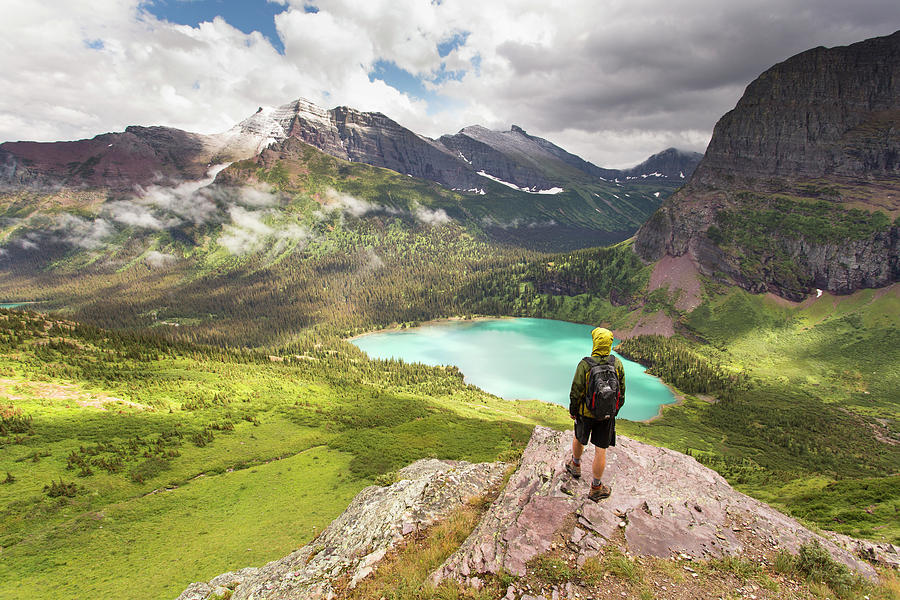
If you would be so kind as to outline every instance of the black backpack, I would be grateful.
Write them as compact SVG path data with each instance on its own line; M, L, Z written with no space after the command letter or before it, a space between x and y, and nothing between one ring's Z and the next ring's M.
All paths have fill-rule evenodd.
M590 368L585 392L584 403L589 413L597 420L607 420L616 416L621 406L621 395L615 357L611 353L605 362L599 362L590 356L583 359Z

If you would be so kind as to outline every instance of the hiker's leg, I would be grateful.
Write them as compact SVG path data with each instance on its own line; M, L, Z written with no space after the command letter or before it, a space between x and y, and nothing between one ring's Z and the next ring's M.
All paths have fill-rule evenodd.
M595 452L592 467L593 477L597 480L601 479L605 469L606 463L606 448L594 447Z
M573 437L572 451L573 457L577 460L581 458L584 448L584 447L578 440L578 439Z

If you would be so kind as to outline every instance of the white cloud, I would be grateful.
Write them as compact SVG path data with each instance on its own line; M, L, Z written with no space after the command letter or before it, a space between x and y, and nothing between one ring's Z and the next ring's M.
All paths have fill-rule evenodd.
M188 221L198 224L207 223L219 216L219 209L215 200L214 192L208 188L197 189L190 181L172 188L157 186L151 186L141 192L138 200L143 204L155 207L164 212L177 216L181 220Z
M167 226L166 224L154 215L145 207L130 201L117 201L107 205L106 210L113 221L129 226L147 229L160 230Z
M300 242L302 246L309 237L309 232L303 227L295 223L281 224L267 224L264 219L275 214L274 211L250 211L238 206L233 206L228 210L232 221L225 225L217 241L222 246L228 250L231 254L238 255L267 250L277 254L284 250L291 244Z
M420 133L435 136L475 123L505 129L513 122L602 166L630 166L668 145L703 151L716 119L732 107L749 81L769 66L809 47L844 44L891 32L896 26L896 3L888 0L809 0L732 3L704 0L599 3L592 0L523 0L516 2L389 0L318 0L318 13L305 13L306 0L276 0L287 8L275 20L285 47L281 56L260 33L245 34L220 18L192 27L163 22L142 10L143 0L95 0L91 2L4 0L0 55L0 140L50 140L82 138L131 125L166 125L203 133L224 131L262 105L279 105L302 96L327 107L341 104L384 113ZM413 98L368 75L378 61L389 61L421 78L426 89L447 99L442 103ZM465 44L440 58L436 45L466 32ZM446 69L462 72L457 78L446 78ZM205 219L203 209L188 219Z
M320 218L326 213L332 213L336 211L359 218L374 212L392 215L408 215L414 218L418 222L433 226L445 224L452 220L443 209L432 209L416 203L409 211L374 204L362 199L328 188L322 196L322 207L318 214Z
M82 218L68 213L61 213L55 217L55 223L53 227L53 231L60 241L87 249L95 249L100 247L109 236L116 231L105 219L99 218L91 220Z
M366 201L344 193L328 188L323 195L322 206L322 211L329 212L340 211L358 218L379 208Z
M153 268L160 269L173 265L177 261L177 257L171 254L158 252L154 250L147 253L144 259L149 266Z
M414 208L413 215L416 220L422 223L433 226L441 225L449 222L452 220L443 209L432 209L419 205Z
M243 205L260 208L273 206L278 203L278 196L270 185L263 183L254 187L244 186L239 189L237 201Z

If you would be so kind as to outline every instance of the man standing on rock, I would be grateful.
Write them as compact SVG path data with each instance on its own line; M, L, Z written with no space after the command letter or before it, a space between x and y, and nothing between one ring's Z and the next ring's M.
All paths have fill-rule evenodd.
M585 446L589 441L596 447L592 467L593 479L588 499L595 501L609 497L612 488L603 484L601 480L606 464L606 449L611 445L615 446L615 415L625 402L625 377L623 364L611 352L613 335L608 329L597 327L591 333L593 344L591 356L583 359L578 364L570 391L570 415L575 422L574 428L575 432L572 449L572 457L566 464L566 470L573 478L581 478L581 457ZM596 391L597 386L603 385L603 373L604 369L618 381L610 382L615 399L613 409L601 418L589 409L587 393Z

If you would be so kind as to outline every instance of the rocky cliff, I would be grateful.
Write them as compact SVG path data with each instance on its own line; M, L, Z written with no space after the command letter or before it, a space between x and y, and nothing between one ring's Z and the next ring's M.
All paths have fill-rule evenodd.
M579 565L623 543L628 554L688 560L735 556L765 563L778 548L796 553L800 545L817 540L833 558L866 577L875 578L875 570L859 557L859 553L888 564L900 563L899 548L840 537L822 537L770 507L732 489L723 478L686 455L641 443L621 436L608 454L606 482L612 486L612 496L598 504L586 500L588 480L573 480L563 469L571 448L572 434L536 427L519 466L466 541L431 576L433 583L447 579L478 587L488 578L502 575L511 581L506 598L526 597L524 579L534 558L551 553ZM377 568L379 561L407 534L448 514L469 496L480 495L500 482L505 464L474 465L430 460L417 462L399 473L400 481L387 488L371 487L360 493L347 510L315 540L287 557L258 568L249 568L220 576L207 583L196 583L187 588L178 600L204 600L233 589L233 599L332 598L337 584L351 587ZM557 582L564 597L591 595L564 582ZM593 450L590 446L583 459L590 465Z
M900 31L890 36L868 40L845 47L811 49L772 67L748 86L737 106L718 121L706 154L687 185L669 199L638 233L634 248L644 260L689 254L704 274L731 279L751 291L770 290L796 300L817 288L845 294L861 287L885 286L900 279L898 232L895 219L900 213Z

